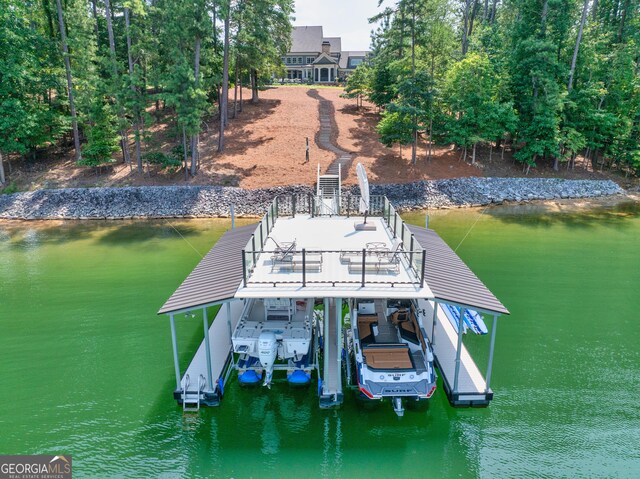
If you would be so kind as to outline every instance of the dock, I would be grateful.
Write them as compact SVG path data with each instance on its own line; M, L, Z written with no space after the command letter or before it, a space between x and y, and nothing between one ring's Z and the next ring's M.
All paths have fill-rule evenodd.
M197 403L197 396L202 392L202 403L209 406L218 406L223 393L228 374L231 356L231 334L239 319L243 306L243 302L238 300L226 303L220 307L208 330L208 345L206 338L202 341L180 382L180 390L174 392L175 399L182 403L184 399ZM205 314L205 321L209 322ZM204 388L200 391L202 384Z
M439 236L431 229L406 224L385 196L371 197L366 230L354 227L365 222L354 210L361 200L357 195L341 195L339 182L332 190L332 211L327 211L324 195L313 196L308 194L276 197L260 222L227 231L161 308L159 313L170 317L176 385L172 396L187 410L219 405L235 365L231 337L247 301L264 298L316 299L324 302L324 315L316 328L315 345L322 333L323 357L318 365L316 347L312 348L313 366L317 371L319 406L323 408L338 406L343 403L343 380L349 383L350 364L343 365L343 347L342 306L356 299L374 299L381 312L387 299L411 300L421 315L422 334L432 345L434 360L449 402L454 407L487 406L493 398L491 375L498 317L510 314L507 309ZM464 345L462 320L465 310L473 310L493 320L488 342L489 356L484 375ZM191 322L195 311L202 311L204 338L185 372L179 369L175 319L184 317ZM386 244L383 255L396 254L398 259L395 264L366 255L363 245ZM457 333L440 306L446 304L461 309L460 324ZM282 244L295 245L296 251L274 261ZM390 335L386 317L378 318L379 334ZM214 319L206 317L214 306L220 306ZM355 254L358 260L343 260Z
M493 397L493 393L487 384L485 379L464 345L460 344L460 355L457 384L456 383L456 364L458 341L458 335L442 309L436 302L419 300L419 307L425 310L427 318L434 318L430 327L426 327L426 333L433 348L435 361L443 381L444 390L452 406L487 406ZM437 315L433 316L434 308L437 308Z

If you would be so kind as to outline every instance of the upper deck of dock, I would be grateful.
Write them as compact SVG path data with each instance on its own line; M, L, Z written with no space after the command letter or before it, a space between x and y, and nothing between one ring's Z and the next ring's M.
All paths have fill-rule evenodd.
M304 199L287 197L276 202L259 224L242 252L243 280L235 295L239 298L289 297L293 298L324 297L382 298L392 296L396 298L433 298L433 293L424 279L425 253L387 199L381 196L371 214L365 222L364 216L352 216L348 206L343 207L334 215L317 215ZM357 198L344 201L357 205ZM300 205L305 211L299 213Z

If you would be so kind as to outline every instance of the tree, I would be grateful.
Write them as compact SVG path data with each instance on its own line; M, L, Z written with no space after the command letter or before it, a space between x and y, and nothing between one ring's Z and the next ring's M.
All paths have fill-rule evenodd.
M447 76L444 91L444 97L448 99L449 119L449 129L448 140L463 148L465 157L469 147L473 147L472 158L472 164L476 161L476 147L479 142L488 142L500 137L514 125L515 115L510 103L501 103L497 95L499 79L487 55L471 53L459 62L453 65Z
M361 108L363 98L366 96L369 90L370 78L370 69L367 63L361 63L348 77L346 83L344 96L347 98L355 98L357 108Z
M61 0L56 0L56 5L58 18L59 30L61 41L61 45L65 67L67 84L67 92L71 117L76 161L78 162L82 159L81 152L80 141L74 96L72 75L67 40L65 26L63 8L62 10Z

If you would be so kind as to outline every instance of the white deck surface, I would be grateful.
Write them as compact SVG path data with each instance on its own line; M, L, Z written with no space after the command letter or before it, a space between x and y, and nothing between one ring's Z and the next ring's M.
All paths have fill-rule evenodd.
M289 297L294 298L325 297L378 298L433 298L433 294L426 284L421 289L418 278L404 261L400 264L399 273L365 271L365 287L361 285L362 271L350 273L348 264L340 262L340 253L322 253L322 271L308 267L306 275L307 287L302 287L302 272L276 268L272 271L272 253L265 253L258 255L255 269L248 278L249 284L245 287L241 285L235 296L239 298ZM308 251L318 250L331 251L362 251L369 242L385 243L392 250L393 235L381 217L368 218L367 222L377 225L376 231L355 231L354 224L363 222L363 217L311 217L307 215L298 215L294 218L290 217L278 218L270 234L278 243L296 241L296 249L299 253L304 248ZM276 247L272 241L267 241L265 251L271 251ZM412 284L395 284L391 289L391 283L414 283ZM298 282L292 284L280 283L286 281ZM266 284L254 284L262 281ZM316 280L324 283L317 284Z
M227 321L227 305L223 304L211 325L209 329L209 336L210 344L213 386L207 384L205 391L214 391L217 380L221 377L226 361L231 349L231 340L228 322ZM207 371L205 345L204 338L181 380L189 373L190 378L190 383L189 390L197 390L199 374L201 374L207 379ZM233 301L231 304L231 330L234 330L239 319L243 308L243 301Z
M445 377L452 390L454 383L456 354L458 337L456 333L441 307L438 307L438 312L435 330L435 345L431 336L433 312L433 301L419 300L419 306L427 311L424 327L433 346L434 353L438 360L441 372ZM486 382L463 343L461 349L461 359L458 384L458 390L461 395L461 399L477 399L476 395L485 395Z

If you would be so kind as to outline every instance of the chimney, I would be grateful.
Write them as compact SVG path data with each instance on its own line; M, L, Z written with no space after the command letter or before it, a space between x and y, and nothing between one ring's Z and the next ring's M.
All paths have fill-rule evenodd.
M322 53L330 54L330 42L326 40L322 42Z

